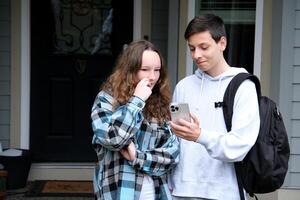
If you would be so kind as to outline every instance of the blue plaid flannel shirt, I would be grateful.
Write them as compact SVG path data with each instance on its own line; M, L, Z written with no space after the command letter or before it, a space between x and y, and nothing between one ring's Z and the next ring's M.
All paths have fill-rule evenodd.
M167 176L171 169L175 167L178 162L179 156L179 143L178 139L170 130L169 126L166 122L161 126L156 123L145 120L142 114L142 110L146 102L137 97L131 97L127 104L114 106L112 102L115 102L114 98L102 90L97 96L93 106L91 115L94 134L92 143L98 157L98 165L96 165L94 173L94 191L99 200L138 200L141 192L144 174L151 176L154 182L155 188L155 199L166 200L172 199L167 182ZM132 140L135 144L136 148L136 157L134 161L128 161L122 157L119 151L129 145Z

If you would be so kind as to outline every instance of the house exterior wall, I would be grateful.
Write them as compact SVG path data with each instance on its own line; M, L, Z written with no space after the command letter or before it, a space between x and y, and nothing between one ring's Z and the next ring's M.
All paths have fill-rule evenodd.
M0 3L0 139L3 148L9 148L10 138L10 41L11 43L10 34L10 25L11 21L10 14L10 0L2 0Z
M284 117L287 130L288 130L291 148L290 168L283 188L277 192L267 195L262 195L264 200L270 199L274 200L279 199L297 199L300 194L300 149L298 148L300 144L300 49L300 0L287 0L289 1L274 0L272 3L272 31L270 31L271 36L271 52L272 50L271 60L270 87L265 88L270 90L270 95L275 101L279 103L280 109ZM1 0L0 3L0 140L4 147L9 147L12 129L10 126L10 116L12 111L11 88L13 83L11 83L11 42L11 5L10 0ZM181 60L179 59L178 77L179 79L185 75L185 69L184 60L186 52L186 44L182 37L182 30L179 29L179 39L183 41L179 48ZM29 180L35 180L52 170L58 170L57 166L52 167L42 166L43 171L40 173L32 173ZM165 39L167 30L159 34L152 32L151 35L153 41L158 41L162 38ZM162 25L160 19L153 16L152 21L152 29L157 29ZM186 12L187 0L180 0L180 10ZM187 22L186 15L179 18L182 27L185 27ZM157 0L153 0L153 12L163 12L160 14L165 15L162 10L155 10L156 6L155 4ZM73 166L67 167L63 166L64 169L68 170ZM78 171L83 170L79 166ZM160 27L163 31L165 27ZM269 0L264 1L269 3ZM158 20L157 25L155 20ZM54 177L54 175L48 178Z
M295 17L294 22L291 27L291 31L294 37L292 37L291 47L293 51L293 62L291 67L292 69L291 83L290 87L292 91L291 92L292 96L291 97L291 103L292 111L290 115L291 124L290 133L291 154L290 169L290 179L287 186L300 188L300 147L299 149L300 143L300 0L296 0L295 5L292 12L293 12Z
M283 186L278 190L272 193L258 195L260 200L284 200L286 199L293 200L299 199L300 191L300 152L299 148L300 142L300 132L299 134L300 125L300 58L300 0L283 1L279 0L272 0L274 1L264 0L264 27L262 53L262 81L263 93L269 96L277 102L283 117L288 134L291 151L291 154L289 164L289 169ZM269 63L271 68L269 70L266 68ZM272 61L269 62L269 56Z
M282 188L291 189L300 189L300 152L299 148L300 142L300 136L299 132L300 124L300 69L300 36L299 32L300 28L300 0L283 1L279 0L275 0L273 3L273 11L272 15L274 23L272 29L272 59L271 80L270 95L278 104L283 117L288 134L291 151L289 166L289 170L287 174L285 182Z
M281 189L269 194L259 195L259 199L266 200L282 200L286 199L293 200L299 199L300 191L300 152L298 147L299 143L299 126L300 117L299 113L300 109L299 87L300 79L300 42L299 44L300 35L298 30L300 30L300 0L283 1L279 0L274 0L270 5L270 1L265 0L264 6L270 6L267 10L271 9L271 16L269 24L264 12L264 22L268 23L266 26L271 26L268 40L271 39L270 49L271 55L271 67L269 76L271 84L263 89L269 88L269 96L277 102L283 117L288 134L291 151L291 154L289 164L289 169L284 183ZM267 71L263 69L262 70L266 76ZM266 57L263 56L262 63ZM268 37L267 33L264 37ZM260 78L264 79L264 75ZM266 54L264 51L262 54ZM267 57L269 57L268 52Z

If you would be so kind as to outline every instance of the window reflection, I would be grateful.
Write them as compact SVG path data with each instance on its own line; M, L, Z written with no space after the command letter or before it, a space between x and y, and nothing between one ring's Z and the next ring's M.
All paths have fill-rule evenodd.
M51 0L53 14L55 26L55 30L53 36L53 54L88 55L100 54L105 55L111 55L112 53L111 40L113 12L111 0Z
M253 73L254 53L255 22L256 4L256 0L196 0L196 15L208 13L212 13L221 17L224 21L227 33L227 37L228 41L226 51L224 52L224 56L230 65L236 67L242 67L247 68L248 72Z

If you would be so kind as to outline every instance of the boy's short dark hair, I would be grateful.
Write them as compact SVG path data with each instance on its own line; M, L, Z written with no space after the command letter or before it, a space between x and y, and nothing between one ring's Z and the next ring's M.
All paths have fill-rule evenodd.
M193 18L189 23L186 29L184 36L186 40L192 35L198 33L209 31L212 37L215 41L215 42L219 42L219 41L223 36L226 37L226 32L223 20L220 17L213 14L203 14L205 15L200 15Z

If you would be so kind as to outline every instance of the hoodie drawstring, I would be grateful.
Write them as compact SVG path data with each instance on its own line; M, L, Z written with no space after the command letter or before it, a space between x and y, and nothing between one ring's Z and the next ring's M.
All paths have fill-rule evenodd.
M213 103L214 102L219 102L220 100L222 101L223 99L220 99L220 94L221 96L220 92L221 94L220 88L221 90L221 84L223 77L220 77L219 81L218 79L217 91L215 95ZM212 130L214 130L213 127L215 127L216 117L217 110L216 109L218 108L216 108L213 113L212 121L211 122L211 126Z
M200 99L202 97L203 89L204 80L205 78L204 73L201 73L201 80L202 78L201 82L200 95Z

